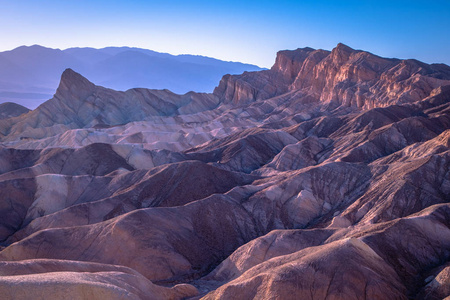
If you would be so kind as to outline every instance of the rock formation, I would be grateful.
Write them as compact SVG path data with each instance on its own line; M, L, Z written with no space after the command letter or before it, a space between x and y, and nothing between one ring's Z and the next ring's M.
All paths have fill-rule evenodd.
M440 64L428 65L415 60L388 59L379 57L367 52L355 50L343 44L339 44L330 52L308 48L298 49L294 51L279 51L274 65L270 70L259 72L249 72L236 76L225 76L213 93L225 101L231 101L236 104L240 103L244 104L250 101L266 99L283 94L289 91L300 91L323 102L335 102L340 105L361 107L365 109L418 101L430 95L432 90L441 86L449 85L450 70L448 66Z
M135 89L119 92L97 86L70 69L63 73L58 90L52 99L25 115L0 120L0 292L8 299L45 298L110 299L440 299L449 296L450 220L450 67L411 60L386 59L340 44L330 52L308 48L279 52L271 70L224 76L213 94L174 94L166 90Z

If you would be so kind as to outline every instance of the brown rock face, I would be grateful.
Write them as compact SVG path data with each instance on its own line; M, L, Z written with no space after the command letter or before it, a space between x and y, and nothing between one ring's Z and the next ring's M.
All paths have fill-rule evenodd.
M243 104L258 100L264 100L285 93L289 91L289 86L292 84L303 65L305 60L314 49L308 48L304 48L293 51L280 51L277 55L276 61L273 67L269 70L257 72L246 72L241 75L227 75L223 77L218 87L214 90L214 94L218 96L224 103Z
M65 71L55 97L26 115L0 120L0 298L11 299L391 299L442 299L449 296L450 223L450 67L443 65L429 65L413 60L386 59L339 44L332 52L308 48L279 52L274 66L268 70L224 77L213 94L190 93L177 95L165 90L135 89L119 92L97 86L71 70Z
M289 91L301 91L314 97L317 101L328 102L336 102L340 105L367 108L381 107L399 103L405 103L418 101L430 95L431 91L437 87L450 84L450 66L434 64L429 65L413 60L403 60L382 58L367 52L356 50L339 43L331 52L306 48L289 51L280 51L273 67L269 71L246 73L240 75L232 76L228 75L223 78L214 93L225 102L240 104L266 99L283 94Z

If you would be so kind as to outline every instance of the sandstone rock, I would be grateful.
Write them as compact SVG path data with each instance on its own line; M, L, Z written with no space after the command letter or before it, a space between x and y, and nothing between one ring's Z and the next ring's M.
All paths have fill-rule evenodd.
M310 48L304 48L293 51L281 51L277 53L276 61L273 67L269 70L257 72L245 72L241 75L225 75L220 82L218 87L214 90L214 94L226 103L230 102L236 104L244 104L256 100L264 100L285 93L289 90L289 85L293 82L301 67L303 62L309 53L314 50Z
M356 50L339 43L330 53L325 51L308 48L279 52L274 66L269 71L247 73L240 75L224 77L214 93L225 102L239 103L244 104L250 101L261 100L280 95L290 90L303 90L324 102L336 102L341 105L368 108L381 107L394 104L413 102L418 101L430 95L433 89L450 83L450 70L448 66L435 64L429 65L413 60L403 60L382 58L367 52Z

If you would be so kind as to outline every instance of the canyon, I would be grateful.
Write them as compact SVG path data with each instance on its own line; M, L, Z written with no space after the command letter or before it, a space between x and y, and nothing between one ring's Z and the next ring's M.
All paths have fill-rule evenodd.
M136 88L118 91L96 85L72 69L65 69L53 98L31 111L13 104L3 105L0 120L0 292L7 299L251 299L442 299L450 295L450 69L446 64L428 64L412 59L384 58L339 43L332 51L308 48L279 51L272 69L223 76L213 93L174 93L168 90Z

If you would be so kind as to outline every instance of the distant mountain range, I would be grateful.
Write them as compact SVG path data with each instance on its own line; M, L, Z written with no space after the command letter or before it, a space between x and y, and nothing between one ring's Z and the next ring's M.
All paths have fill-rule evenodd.
M239 74L245 71L257 71L262 69L258 66L236 62L228 62L208 57L191 55L180 55L176 56L145 49L125 47L109 47L101 49L87 48L71 48L64 50L54 49L35 45L31 46L22 46L10 51L0 52L0 103L9 101L17 103L33 109L46 100L50 99L58 86L61 74L67 67L81 73L94 83L117 90L125 90L137 87L142 87L156 89L167 89L180 94L191 91L202 92L212 92L222 76L226 74Z

